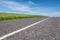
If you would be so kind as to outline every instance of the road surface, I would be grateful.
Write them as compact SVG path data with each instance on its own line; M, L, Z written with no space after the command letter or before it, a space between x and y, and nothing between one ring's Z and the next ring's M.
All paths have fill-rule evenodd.
M60 18L58 17L52 17L54 18L49 18L46 20L40 23L33 26L22 31L13 35L8 37L2 40L60 40ZM45 18L32 18L32 19L18 20L8 21L0 22L0 36L4 36L4 35L14 31L25 27L26 26L36 22L44 19Z

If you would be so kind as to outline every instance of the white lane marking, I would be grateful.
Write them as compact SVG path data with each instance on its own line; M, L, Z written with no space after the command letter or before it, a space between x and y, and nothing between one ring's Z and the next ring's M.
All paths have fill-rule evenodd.
M40 21L34 23L25 27L18 30L12 32L1 37L0 36L0 40L2 40L8 37L13 35L26 29L35 25L44 21L48 19L47 17L46 19L44 19Z

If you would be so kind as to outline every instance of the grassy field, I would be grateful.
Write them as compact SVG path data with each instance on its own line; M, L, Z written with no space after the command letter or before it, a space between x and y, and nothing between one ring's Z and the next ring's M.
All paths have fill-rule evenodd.
M30 15L24 14L20 14L8 13L0 13L0 21L5 20L17 19L29 18L33 18L40 17L45 17L47 16L35 15Z

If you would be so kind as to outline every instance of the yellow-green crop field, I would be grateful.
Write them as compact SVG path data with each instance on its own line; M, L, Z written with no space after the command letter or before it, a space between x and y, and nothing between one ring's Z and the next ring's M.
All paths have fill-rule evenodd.
M29 18L33 18L40 17L45 17L47 16L36 15L32 15L24 14L20 14L8 13L0 13L0 22L2 20L6 20L17 19Z

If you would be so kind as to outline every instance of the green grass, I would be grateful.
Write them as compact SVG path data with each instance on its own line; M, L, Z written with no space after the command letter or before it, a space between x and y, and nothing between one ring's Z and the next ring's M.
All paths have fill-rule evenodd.
M30 15L24 14L20 14L8 13L0 13L0 21L4 20L8 20L17 19L29 18L33 18L40 17L45 17L47 16L35 15Z

